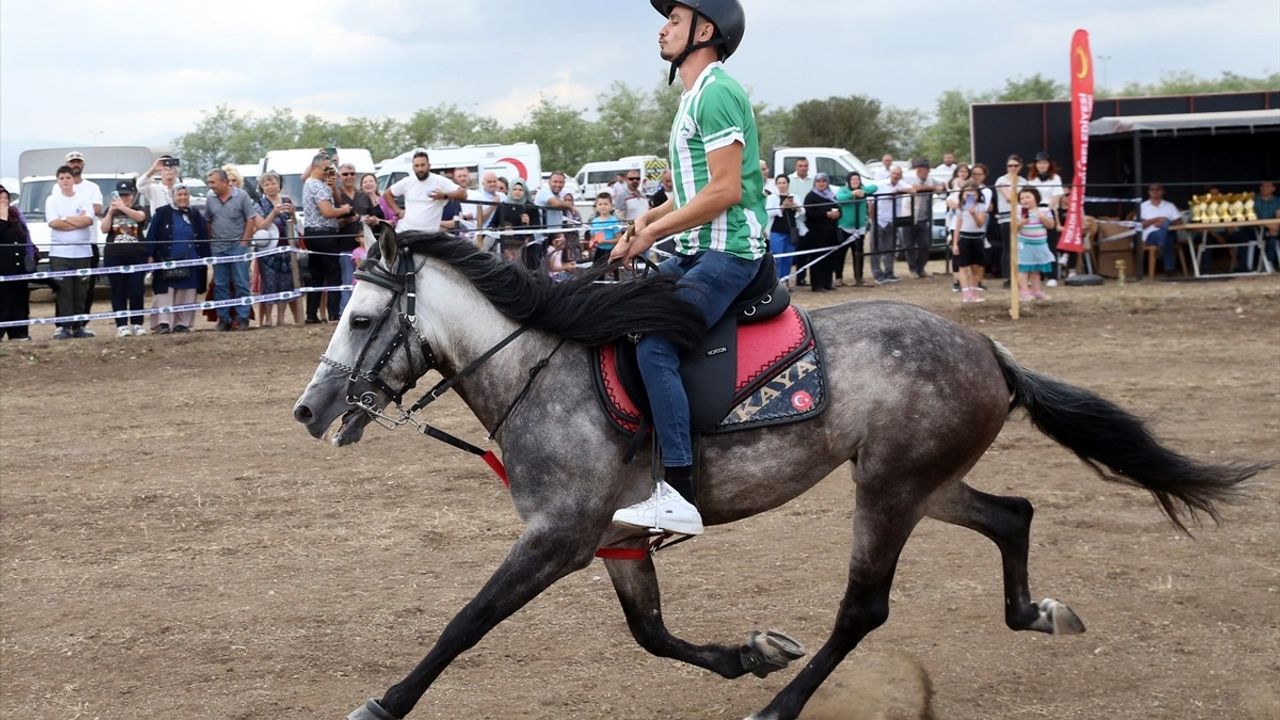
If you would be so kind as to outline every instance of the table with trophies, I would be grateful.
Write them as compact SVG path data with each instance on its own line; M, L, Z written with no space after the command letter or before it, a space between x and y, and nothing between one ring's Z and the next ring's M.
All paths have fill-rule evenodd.
M1214 193L1191 197L1191 221L1176 229L1187 232L1194 277L1202 277L1202 254L1208 249L1224 249L1237 248L1241 251L1252 253L1256 250L1260 257L1255 270L1239 273L1214 274L1214 277L1241 276L1275 272L1264 250L1264 230L1267 225L1276 224L1277 220L1259 220L1254 208L1254 192L1226 194ZM1240 229L1251 229L1256 233L1253 239L1240 242L1232 241L1221 243L1210 243L1210 233L1220 232L1224 234Z

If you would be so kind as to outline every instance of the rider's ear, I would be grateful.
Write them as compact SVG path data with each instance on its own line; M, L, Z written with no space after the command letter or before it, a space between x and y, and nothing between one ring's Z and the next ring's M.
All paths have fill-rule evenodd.
M394 229L388 224L384 224L381 232L379 235L379 248L382 261L386 268L392 271L396 270L398 259L398 238Z

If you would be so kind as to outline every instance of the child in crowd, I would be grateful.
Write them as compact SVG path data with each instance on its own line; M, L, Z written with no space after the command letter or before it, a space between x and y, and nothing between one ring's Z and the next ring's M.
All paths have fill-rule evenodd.
M1018 198L1020 217L1018 237L1018 262L1017 267L1021 300L1028 301L1035 299L1047 301L1048 297L1041 288L1041 274L1053 271L1054 256L1048 246L1048 230L1056 227L1055 217L1049 209L1040 207L1041 195L1035 187L1027 187L1020 190Z
M590 228L591 233L588 247L594 251L592 263L594 267L607 264L611 253L624 230L624 224L614 216L613 197L608 191L599 193L595 202L595 217L591 219ZM615 280L620 279L620 273L615 270L609 274Z
M547 271L554 282L562 282L571 278L573 272L576 268L576 263L570 257L566 245L566 237L564 233L557 233L550 238L547 250Z
M955 232L952 237L952 253L958 273L963 303L980 303L985 301L978 290L978 271L983 265L988 213L979 186L970 180L962 186L954 220Z

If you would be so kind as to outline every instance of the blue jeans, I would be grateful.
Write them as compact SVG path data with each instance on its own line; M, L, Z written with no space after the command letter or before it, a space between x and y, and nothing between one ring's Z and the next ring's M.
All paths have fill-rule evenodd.
M1164 219L1147 237L1144 241L1146 245L1160 246L1161 250L1162 265L1164 272L1173 272L1176 264L1176 252L1175 247L1176 233L1170 230L1170 223L1169 219Z
M646 388L665 467L680 467L693 465L689 405L679 372L679 348L665 336L645 335L637 346L637 359ZM658 272L678 276L677 296L698 308L707 326L712 326L721 319L729 306L754 278L760 267L761 260L748 261L723 252L708 251L690 256L677 255L663 262Z
M214 300L223 300L233 297L237 298L250 296L249 263L246 261L214 265ZM237 245L228 249L213 251L214 257L223 257L244 256L250 252L249 248ZM244 323L248 323L251 308L248 304L235 307L237 317ZM233 308L221 307L216 310L220 322L231 323ZM232 293L232 283L234 283L234 297Z
M785 280L792 270L792 257L778 257L779 255L794 252L795 248L790 233L771 232L769 236L769 250L775 257L777 271L780 280Z
M343 255L338 258L340 271L341 285L351 285L353 281L353 274L355 269L354 262L351 256L347 255ZM341 291L339 310L339 316L341 316L351 296L352 291ZM337 318L329 318L332 320L337 320Z

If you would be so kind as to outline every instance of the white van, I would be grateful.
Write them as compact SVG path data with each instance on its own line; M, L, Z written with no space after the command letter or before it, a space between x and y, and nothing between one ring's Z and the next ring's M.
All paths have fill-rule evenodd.
M471 189L476 189L484 173L493 172L510 183L521 179L533 193L539 184L542 176L541 156L538 144L521 142L512 144L481 144L427 148L432 172L446 175L456 168L465 167L471 171L472 183ZM380 190L384 190L412 172L412 156L416 149L412 149L383 162L377 171Z
M102 193L105 207L116 187L116 183L122 179L135 179L152 165L156 156L149 148L141 146L100 146L33 149L22 152L19 158L20 184L18 188L19 200L18 206L26 221L31 238L42 258L47 256L51 236L44 213L45 202L56 188L56 169L64 163L65 154L73 150L81 152L85 159L84 181L96 183Z
M821 173L828 174L832 186L839 187L844 186L849 172L858 172L867 182L872 179L872 172L861 160L848 151L840 148L820 147L797 147L775 149L770 170L772 177L784 173L790 175L794 173L796 162L800 159L808 159L810 167L809 173L811 177Z
M300 207L302 202L303 173L307 171L315 155L320 152L322 148L308 148L304 149L276 150L269 151L261 163L261 170L259 174L271 171L278 173L282 180L282 195L289 198ZM370 150L357 148L337 148L337 163L351 163L359 174L375 172L375 167Z
M590 162L585 164L573 178L581 190L581 196L575 196L576 201L594 205L594 199L600 192L609 191L619 175L634 169L640 170L644 179L641 189L647 197L657 190L662 173L668 166L666 159L653 155L627 156L614 161Z

